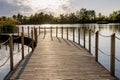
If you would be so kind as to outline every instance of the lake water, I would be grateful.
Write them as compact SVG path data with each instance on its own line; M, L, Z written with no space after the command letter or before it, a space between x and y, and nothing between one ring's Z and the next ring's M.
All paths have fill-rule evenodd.
M10 69L10 59L9 56L10 56L9 52L10 54L9 50L9 46L7 45L1 45L0 54L0 80L3 80L5 76L9 73ZM21 55L22 51L21 48L21 44L14 43L13 54L13 60L14 66L18 64L22 57ZM31 48L27 47L29 46L24 46L25 52L24 50L25 56L28 54L29 54L28 52L28 48L30 53L31 52ZM4 63L5 63L5 64L4 65Z
M94 57L95 55L95 32L98 31L99 31L99 54L98 52L99 59L98 59L100 64L101 64L107 69L110 71L110 59L111 43L111 36L114 32L116 35L115 42L116 40L115 46L116 44L115 48L116 46L115 51L115 59L116 57L115 64L115 74L119 79L120 77L120 61L119 63L120 57L120 38L119 40L120 36L120 24L44 24L44 25L18 25L20 32L22 31L21 28L22 26L26 29L23 29L26 31L24 31L27 36L27 31L28 33L27 28L28 26L31 27L36 27L37 29L40 26L42 28L41 31L42 34L39 36L44 36L44 34L43 31L44 33L44 28L50 28L52 25L53 29L52 28L53 32L53 36L56 36L56 27L58 27L58 31L58 37L61 37L61 28L59 28L59 27L63 27L65 29L63 30L64 36L62 37L66 38L66 27L70 27L69 30L69 40L73 40L73 30L71 29L75 28L75 42L78 43L78 30L79 26L81 28L80 33L80 38L81 36L80 43L83 47L83 30L81 29L86 29L86 46L85 44L87 50L88 48L88 32L87 30L90 29L92 30L91 36L92 34L91 41L91 53ZM47 31L46 35L50 35L50 29L46 29L46 33ZM3 58L1 55L1 54L0 52L0 57ZM38 33L39 33L39 29L38 29Z

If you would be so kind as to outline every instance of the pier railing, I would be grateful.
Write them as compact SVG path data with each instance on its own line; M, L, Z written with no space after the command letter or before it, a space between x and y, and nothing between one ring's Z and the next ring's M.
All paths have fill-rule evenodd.
M115 55L116 51L115 50L116 43L116 39L119 40L120 40L120 38L115 35L115 33L114 33L111 35L107 36L103 35L98 31L93 31L92 29L80 27L79 26L76 30L76 27L54 27L50 26L52 27L47 27L37 28L39 32L40 35L42 33L40 32L43 28L44 38L46 34L46 30L48 29L50 33L51 38L51 40L53 36L55 37L59 37L64 38L68 40L70 40L76 43L86 49L91 53L91 50L94 46L95 50L95 61L99 63L99 52L104 53L102 54L106 55L110 57L110 74L113 76L115 76L115 61L118 60L116 61L120 62L120 59L116 58ZM99 39L100 35L102 37L108 38L106 37L109 37L111 41L110 42L110 47L109 45L110 49L110 54L106 54L104 51L99 48L100 41L100 37ZM94 43L95 41L94 45L95 44L93 47L92 42L92 35L95 35L94 40L95 40ZM82 43L81 41L81 37L83 37L82 40L83 38L82 42L83 40L83 45L80 43ZM107 44L103 44L101 45L105 45ZM88 44L86 47L87 42ZM85 37L88 36L88 38ZM77 38L77 43L76 41ZM77 35L76 33L77 31ZM81 33L82 31L82 35Z
M4 42L0 44L1 45L3 45L9 42L10 55L8 59L3 63L0 67L4 66L4 65L9 59L10 57L10 66L11 72L14 68L13 63L14 60L13 59L14 54L13 56L13 41L15 38L18 39L20 38L21 40L22 52L21 50L22 60L24 59L24 45L25 41L24 38L25 36L29 38L31 38L31 42L29 42L28 46L31 46L33 52L35 47L34 44L35 44L34 41L36 42L37 45L38 39L38 35L40 35L40 37L43 33L43 40L47 34L50 34L51 38L52 41L53 39L53 37L59 37L64 38L68 40L72 41L80 46L81 46L89 51L90 54L93 47L95 48L95 61L99 63L99 51L104 54L110 56L110 72L112 76L115 76L115 61L116 59L119 63L120 61L120 59L116 58L115 55L115 45L116 47L115 43L116 39L119 40L120 40L120 38L118 38L115 34L115 33L109 36L102 35L99 31L96 31L96 32L91 29L80 27L52 27L53 26L49 27L42 27L38 26L40 27L29 27L23 28L25 27L19 28L18 29L18 34L17 32L18 37L14 37L10 35L8 39ZM111 50L109 55L107 54L99 48L99 40L100 40L99 38L100 36L105 37L109 37L111 38L110 49L111 47L110 51ZM94 40L94 47L92 44L92 35L95 35ZM29 53L29 49L28 47L28 51ZM85 37L87 36L88 38ZM85 44L87 43L88 45ZM48 33L47 31L48 29ZM82 39L82 43L81 41ZM104 43L103 45L105 45Z
M28 56L26 55L25 54L25 45L29 46L28 47L28 54L34 51L35 47L37 44L37 29L35 28L31 28L31 33L27 33L27 34L23 31L25 30L23 26L21 31L21 33L18 27L18 31L19 32L10 34L6 33L0 33L0 39L2 42L0 44L0 49L1 51L3 46L4 46L7 48L3 51L5 52L5 50L9 53L7 54L8 56L7 55L5 59L2 63L1 61L0 68L2 68L7 64L11 65L10 66L10 72L11 72L15 69L18 64L19 66L19 64L23 59L24 61L25 56ZM18 52L16 53L20 53L21 51L21 60L20 59L17 64L16 66L14 62L17 60L14 59L14 55L15 55L13 51L14 51L14 44L17 43L18 43ZM32 49L32 51L30 51L30 46ZM5 53L2 53L3 54L5 55ZM21 49L20 47L21 45ZM9 64L8 62L9 60Z

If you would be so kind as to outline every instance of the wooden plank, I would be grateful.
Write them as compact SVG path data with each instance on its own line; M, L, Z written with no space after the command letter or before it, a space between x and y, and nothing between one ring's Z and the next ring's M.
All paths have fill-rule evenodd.
M74 46L70 41L66 40L66 41L61 38L60 39L61 42L60 43L57 39L59 38L54 38L53 41L51 40L50 36L48 37L47 35L45 39L41 39L43 38L39 36L38 39L38 44L36 48L33 53L34 54L29 54L32 56L28 56L16 70L12 76L11 75L10 79L16 79L33 80L89 80L114 80L114 76L113 78L108 71L95 61L93 56L91 55L84 49L79 46L80 48L80 49ZM68 44L69 42L69 46Z

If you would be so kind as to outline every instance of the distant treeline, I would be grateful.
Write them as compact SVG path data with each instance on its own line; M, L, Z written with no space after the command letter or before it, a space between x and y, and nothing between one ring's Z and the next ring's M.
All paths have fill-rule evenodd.
M55 15L50 14L42 13L44 12L39 13L35 13L35 14L28 17L29 16L24 16L19 13L17 15L13 15L13 16L12 18L17 21L19 22L17 23L26 24L49 24L47 23L52 24L67 24L82 23L120 23L120 9L119 11L115 11L108 16L105 16L100 13L96 15L96 14L95 10L88 10L84 8L83 8L78 11L72 13L66 14L62 14L57 17L53 16Z

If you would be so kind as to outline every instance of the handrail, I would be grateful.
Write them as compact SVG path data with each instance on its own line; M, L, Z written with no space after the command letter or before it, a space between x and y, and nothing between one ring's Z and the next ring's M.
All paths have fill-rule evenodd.
M8 61L10 61L10 71L13 71L14 70L14 60L13 60L14 59L13 56L16 54L13 54L13 46L14 45L13 42L15 40L19 39L21 41L22 44L21 44L21 47L20 48L18 47L18 50L17 53L21 52L20 54L22 55L22 61L24 58L25 55L24 55L24 43L25 43L24 38L27 35L27 37L31 38L29 36L31 36L30 34L26 34L26 33L24 34L24 28L22 27L22 34L20 36L18 32L18 35L13 35L13 34L10 35L10 34L5 35L4 33L3 35L5 35L5 36L9 36L9 38L6 41L0 44L0 46L3 45L7 43L9 44L9 53L10 54L9 57L7 57L7 59L6 59L6 56L3 63L0 64L0 68L3 67ZM37 40L36 40L37 39L37 33L36 32L37 30L34 29L33 31L35 32L31 33L33 36L32 36L32 39L29 41L29 43L27 44L29 48L32 45L32 51L34 50L36 44L37 44ZM31 29L32 30L32 29ZM19 31L18 31L19 32ZM35 39L35 40L34 40ZM18 42L19 43L19 42ZM19 45L18 45L19 46ZM28 52L29 53L29 52ZM6 60L5 60L6 59ZM19 62L18 62L19 63ZM1 69L0 69L1 70Z
M28 43L28 47L29 46L32 44L32 40L29 45Z
M6 60L5 62L0 65L0 68L4 66L8 61L10 59L10 55Z
M60 36L60 37L64 38L64 34L65 36L69 41L69 37L68 39L69 36L73 37L70 39L73 39L73 42L77 40L74 40L76 39L77 36L79 38L80 38L80 39L79 39L77 39L81 41L82 40L83 40L83 44L84 48L86 48L85 43L87 42L89 46L89 47L93 47L95 48L95 51L97 51L97 56L95 53L95 57L98 57L96 58L97 60L95 61L98 61L99 55L98 56L98 51L103 54L107 56L111 56L115 54L114 50L109 53L111 54L107 54L99 48L99 39L100 41L99 36L106 37L107 37L111 38L111 42L113 41L113 43L111 43L111 44L112 48L116 48L114 47L115 43L114 45L115 40L114 42L114 36L110 35L107 36L102 34L99 32L98 31L96 32L90 29L91 30L87 29L86 30L86 31L84 29L81 29L85 31L83 31L83 34L80 33L79 37L78 36L78 34L77 35L75 34L76 32L75 28L69 28L70 29L72 30L70 31L69 32L68 27L62 28L64 27L57 27L51 28L53 27L48 27L46 28L45 26L41 28L39 27L36 31L34 26L33 29L31 26L30 30L32 30L30 34L26 33L25 34L24 31L24 29L28 29L28 27L25 28L21 27L22 29L21 28L22 33L24 33L24 34L22 36L21 34L21 38L22 40L23 36L24 35L24 37L27 36L27 37L31 36L32 37L32 41L29 42L28 46L31 46L31 44L33 48L33 43L34 45L33 40L34 38L36 43L37 43L37 31L39 32L39 36L40 35L40 29L44 29L42 30L41 31L43 31L43 35L44 33L43 38L47 37L46 36L46 32L47 34L46 29L50 29L49 32L50 30L51 39L53 35L52 34L52 33L56 33L56 37L58 37L59 34ZM94 46L93 45L91 42L91 37L92 39L91 35L91 33L93 34L94 32L94 36L96 37L94 37L96 42ZM111 59L114 63L114 60L117 60L119 63L120 61L117 57L112 57ZM88 37L88 41L86 38L86 32L87 31L91 31L87 34L90 34ZM10 40L10 36L9 39L1 44L0 45L2 45L6 43ZM20 36L17 37L13 37L13 39L19 39L20 37ZM120 40L120 38L116 36L115 37L116 39ZM114 71L114 64L112 64L113 68ZM83 39L81 39L81 35L83 36ZM80 31L82 30L80 29L78 33L80 32L82 32ZM114 75L114 72L113 74L111 70L112 75ZM20 50L21 50L24 48L22 47ZM90 48L87 50L92 49ZM56 31L53 30L57 29L56 30ZM79 41L77 42L81 43ZM91 52L91 51L92 50L88 51ZM5 63L7 61L6 59ZM67 30L68 32L65 31ZM80 45L82 44L78 44ZM34 31L36 32L33 32Z
M114 37L119 40L120 40L120 38L116 36Z
M6 43L10 40L10 36L6 41L0 44L0 46L4 45Z
M95 34L95 30L94 32L91 28L91 32Z
M13 39L19 39L21 37L19 36L17 37L13 37Z
M119 60L116 56L115 59L119 62L120 62L120 58Z
M107 56L111 56L109 55L105 53L104 54L104 50L103 52L100 48L97 49L103 54ZM94 49L96 47L91 44L91 45ZM88 44L90 42L86 40L85 40Z
M110 65L111 69L111 75L115 76L114 75L116 74L114 73L115 71L114 67L115 69L114 65L115 66L114 64L115 60L114 62L115 59L119 61L120 61L118 58L113 59L115 58L114 57L115 51L114 53L115 50L112 50L113 49L114 49L115 43L114 37L115 38L116 38L120 40L120 38L116 37L113 36L115 35L109 35L107 36L102 34L97 31L98 32L95 32L91 30L91 32L95 34L95 39L96 39L95 42L96 40L95 47L96 45L95 49L95 53L97 50L97 53L95 55L96 59L95 57L96 61L98 61L98 51L99 51L103 54L107 56L112 56L111 59L111 67ZM103 53L105 52L100 49L99 48L99 43L98 45L99 41L99 36L106 37L112 38L111 39L111 44L112 48L111 46L112 49L111 50L110 54L111 53L110 55L105 53ZM76 36L74 32L76 31L72 31L72 32L74 35L68 33L67 36L73 36L73 42L76 41L74 40ZM85 47L86 44L85 45L86 40L86 39L85 35L86 37L85 33L87 32L84 32L83 35L84 38L83 43L84 48L86 48L86 45ZM90 41L88 41L90 46L88 47L92 46L91 45L91 37L90 35L88 39L90 40ZM63 35L61 32L62 36L63 36ZM80 40L79 38L78 40ZM66 34L66 33L65 32L65 34ZM97 37L98 38L96 38L96 37ZM89 48L89 49L90 49L90 48Z
M107 36L100 33L99 34L100 36L105 37L111 37L111 35L109 35Z

